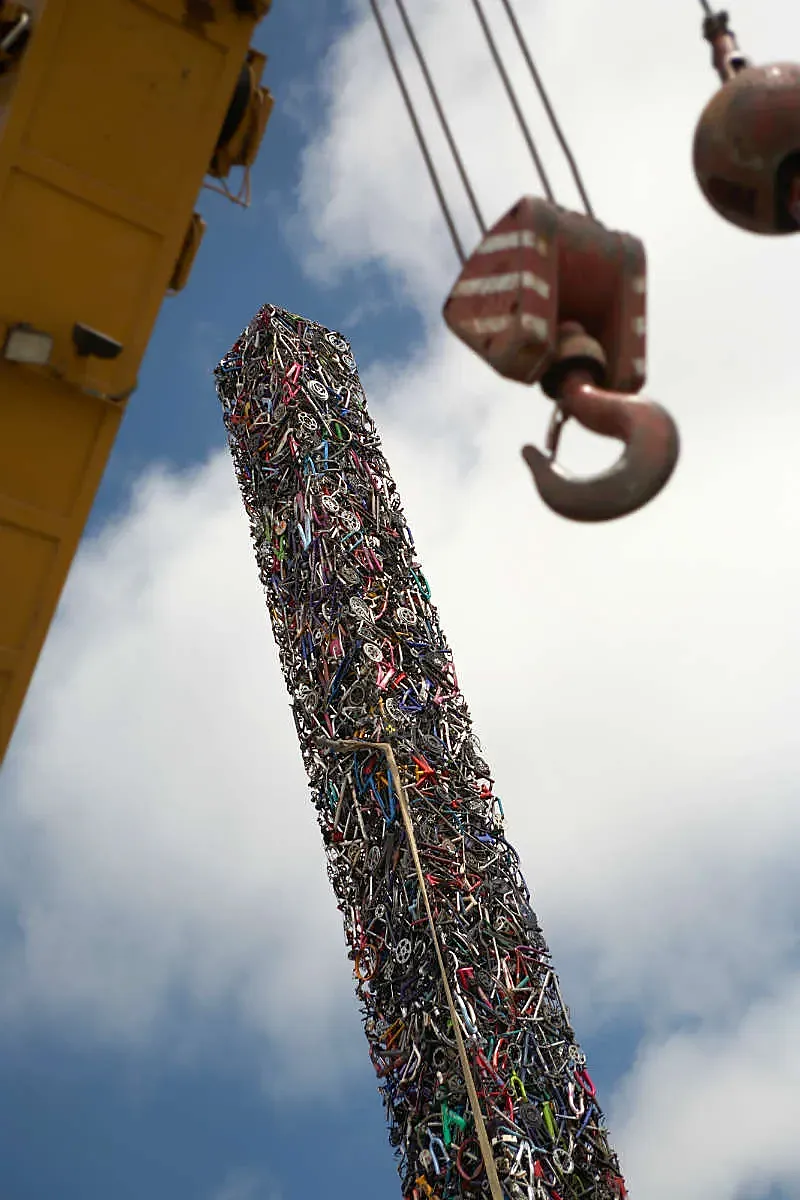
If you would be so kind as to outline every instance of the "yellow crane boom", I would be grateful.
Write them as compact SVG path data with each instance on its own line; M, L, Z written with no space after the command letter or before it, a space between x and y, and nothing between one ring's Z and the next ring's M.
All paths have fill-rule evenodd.
M266 58L249 47L253 30L272 0L30 0L26 4L0 3L0 763L3 758L61 594L165 294L183 287L206 225L193 209L207 173L223 181L233 165L250 169L271 110L271 95L259 84Z

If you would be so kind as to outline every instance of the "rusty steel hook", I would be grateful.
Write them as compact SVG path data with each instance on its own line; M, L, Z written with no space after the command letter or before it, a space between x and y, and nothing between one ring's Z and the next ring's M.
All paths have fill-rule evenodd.
M533 446L524 446L522 454L532 473L540 497L551 510L568 519L581 522L609 521L632 513L645 505L661 491L670 478L678 461L680 445L677 427L669 413L658 404L634 395L605 390L597 386L592 371L583 366L577 366L565 373L558 387L557 405L547 438L547 454ZM593 477L576 477L563 470L555 461L563 425L572 417L590 431L624 441L626 451L609 470Z

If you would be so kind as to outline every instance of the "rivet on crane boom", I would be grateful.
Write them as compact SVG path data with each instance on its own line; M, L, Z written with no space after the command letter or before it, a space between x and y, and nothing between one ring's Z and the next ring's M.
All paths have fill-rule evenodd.
M107 462L163 298L185 287L206 223L194 209L201 187L210 187L246 205L250 174L273 103L260 81L267 58L248 46L257 22L269 11L271 0L0 0L0 414L0 762L6 749ZM242 170L242 186L232 192L226 181L234 167Z

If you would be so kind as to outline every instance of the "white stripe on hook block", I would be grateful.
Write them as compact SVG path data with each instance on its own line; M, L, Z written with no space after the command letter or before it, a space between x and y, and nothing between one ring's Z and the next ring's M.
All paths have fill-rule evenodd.
M463 279L456 284L451 294L454 298L477 295L485 295L503 292L509 292L521 287L535 291L545 299L549 298L550 286L547 281L529 271L522 271L505 274Z
M534 333L545 342L549 337L549 323L543 318L531 314L523 313L517 318L506 316L475 318L464 323L471 332L479 335L500 333L506 331L512 322L517 319L525 330Z
M531 230L519 230L506 233L490 235L480 244L475 253L486 254L523 247L535 250L541 257L546 257L549 250L549 243L547 239L538 236Z

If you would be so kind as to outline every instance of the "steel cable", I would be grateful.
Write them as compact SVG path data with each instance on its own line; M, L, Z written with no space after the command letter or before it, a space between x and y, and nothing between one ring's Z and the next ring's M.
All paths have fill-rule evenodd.
M572 175L588 216L594 218L594 213L577 164L535 64L511 4L510 0L501 0L513 29L518 43L544 108L570 168Z
M486 226L473 189L439 99L437 90L430 74L425 57L408 16L403 0L395 0L398 9L427 85L433 103L471 205L482 235L486 233Z
M396 57L388 31L382 17L376 0L370 0L371 7L381 35L391 66L399 87L422 153L457 255L462 265L466 260L466 256L434 164Z
M545 194L550 203L555 203L554 193L535 143L523 114L516 94L490 29L480 0L471 0L491 53L517 119L540 179Z
M463 264L466 260L464 249L440 179L392 44L392 40L380 11L378 0L370 0L370 5L411 122L459 261ZM415 55L443 132L481 233L485 235L486 225L472 184L451 130L425 57L403 0L394 0ZM587 215L594 220L594 212L576 160L539 73L510 0L501 0L533 82L559 144L564 154ZM556 204L554 192L544 165L485 15L481 0L471 0L488 46L526 142L547 199ZM710 13L708 0L700 0L701 5Z

